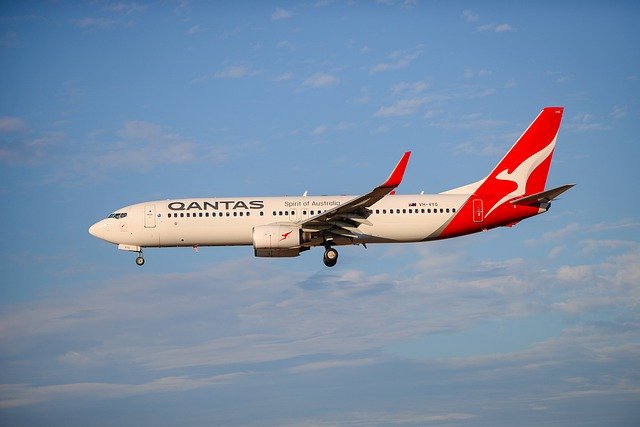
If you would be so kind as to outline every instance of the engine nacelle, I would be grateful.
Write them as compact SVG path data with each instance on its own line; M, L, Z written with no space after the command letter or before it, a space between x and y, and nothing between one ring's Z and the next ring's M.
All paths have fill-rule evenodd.
M287 224L271 224L267 225L257 226L253 228L253 244L255 257L294 257L299 255L301 251L309 249L305 247L301 249L302 237L302 231L299 226Z

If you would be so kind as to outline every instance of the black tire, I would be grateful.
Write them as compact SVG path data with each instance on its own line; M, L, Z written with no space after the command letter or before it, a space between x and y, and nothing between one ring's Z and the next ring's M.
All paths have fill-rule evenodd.
M332 248L327 248L324 253L323 260L324 264L328 267L332 267L336 265L338 258L338 251Z
M145 261L143 257L142 256L138 256L135 261L138 266L140 266L144 265Z

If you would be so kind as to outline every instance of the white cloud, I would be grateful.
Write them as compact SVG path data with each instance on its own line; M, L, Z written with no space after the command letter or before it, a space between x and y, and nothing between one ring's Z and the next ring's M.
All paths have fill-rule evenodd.
M455 337L495 318L507 322L533 316L537 328L547 328L535 316L551 312L575 316L592 309L616 307L634 311L640 261L636 250L599 264L565 264L556 270L546 271L547 258L538 266L533 258L471 260L455 242L441 242L415 247L396 256L403 259L403 269L378 275L344 266L339 270L303 272L252 259L212 264L201 271L163 275L142 272L88 285L79 293L54 294L28 304L10 305L0 315L0 352L20 382L0 386L0 405L6 408L56 400L70 400L80 396L90 399L109 399L163 392L178 393L247 380L247 387L260 387L253 375L234 372L268 369L270 381L286 375L324 375L343 370L364 375L399 361L382 350L407 342L430 342L434 336ZM440 380L431 376L430 387L442 381L452 382L460 372L502 384L505 377L521 383L527 371L548 383L563 365L592 359L596 354L618 362L621 353L633 358L639 349L619 348L618 342L634 342L638 331L622 324L603 331L563 330L561 337L525 344L522 351L433 361L426 357L415 364L436 372L448 371ZM139 138L156 137L167 132L155 124L133 123L123 128L123 136ZM117 361L118 372L144 372L144 380L100 378ZM75 383L57 383L41 379L48 369L72 373ZM547 385L543 394L558 396L581 389L574 381L551 393ZM413 419L445 420L457 418L450 414L424 415ZM232 374L210 376L193 374L213 370ZM55 348L42 352L42 342L56 342ZM612 375L611 365L605 364L607 375ZM614 286L610 286L607 277L614 277Z
M488 76L492 74L492 71L484 68L477 71L473 69L467 67L464 71L464 77L468 79L470 78L479 77L484 77Z
M87 29L94 28L105 29L110 28L117 24L116 20L105 18L100 18L84 17L86 18L79 19L74 21L75 25L80 28Z
M258 74L258 72L247 67L243 65L237 66L232 66L218 72L214 73L213 78L225 78L236 79L254 75Z
M388 117L401 116L412 115L418 112L419 108L426 103L426 98L413 98L409 99L403 99L396 101L393 105L380 107L374 116L379 117Z
M557 276L559 280L568 282L572 282L576 283L583 282L591 278L592 272L591 267L586 265L572 266L566 266L566 265L559 268L557 272Z
M0 140L0 163L13 164L38 164L46 161L51 158L51 154L54 150L66 136L63 132L49 132L35 136L18 134L15 138L8 138ZM9 123L8 128L13 130L18 123Z
M422 81L418 81L414 83L401 82L397 84L392 87L392 94L396 95L404 93L418 94L424 92L429 86L428 84Z
M290 72L288 72L279 75L275 77L274 81L289 81L293 79L294 78L294 74Z
M193 35L196 34L200 33L204 30L203 29L201 25L194 25L187 30L187 34Z
M27 130L27 126L25 120L18 117L4 116L0 118L0 133L6 133L21 132Z
M191 83L196 84L205 82L211 79L239 79L258 75L260 72L244 65L235 65L216 72L212 74L206 74L196 78L192 79Z
M462 15L464 19L468 22L473 22L478 21L479 17L478 15L474 13L470 10L467 9L463 11Z
M590 114L585 112L581 112L572 117L564 126L568 130L576 132L585 132L590 131L603 130L607 129L607 126L601 123L595 121L594 116Z
M313 75L304 81L303 85L308 87L315 88L331 87L339 84L340 80L339 78L333 75L325 73L320 72Z
M511 25L506 23L497 24L491 23L493 24L489 24L483 25L477 28L478 33L479 32L492 32L499 33L510 32L515 30Z
M409 67L416 59L422 55L423 46L418 46L413 52L396 51L387 56L391 61L379 63L370 68L370 72L371 74L402 69Z
M293 50L293 44L290 42L285 40L277 43L276 48L281 49Z
M162 377L146 383L137 384L96 382L60 384L36 386L21 384L3 384L0 388L0 409L14 408L60 399L69 399L73 400L89 396L100 399L122 398L145 394L175 392L183 392L200 388L224 385L231 383L248 374L234 373L201 378L195 377Z
M277 8L273 13L270 18L275 21L276 20L282 20L291 18L294 15L292 11L283 9L281 8Z
M322 135L326 133L328 129L328 126L326 125L321 125L317 127L312 131L312 135L317 136L318 136Z
M615 119L621 119L627 116L627 109L623 107L618 106L614 106L614 108L611 114L611 116Z
M147 10L148 6L136 3L135 2L129 3L117 2L119 3L109 3L103 8L108 11L117 13L126 14L131 14L137 12L143 12Z
M570 223L557 230L549 231L544 233L537 239L532 239L527 241L528 244L540 242L552 242L561 241L565 239L570 235L575 233L581 229L581 226L577 223Z

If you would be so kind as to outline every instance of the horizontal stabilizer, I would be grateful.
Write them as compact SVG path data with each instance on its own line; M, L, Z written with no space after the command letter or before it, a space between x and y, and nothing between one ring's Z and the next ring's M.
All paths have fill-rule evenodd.
M573 187L576 184L568 184L556 188L537 193L512 200L511 203L513 204L530 206L542 203L547 203L553 200L566 191Z

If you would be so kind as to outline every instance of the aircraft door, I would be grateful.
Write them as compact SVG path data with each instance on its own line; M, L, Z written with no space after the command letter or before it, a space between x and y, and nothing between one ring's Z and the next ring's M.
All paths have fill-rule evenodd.
M156 226L156 214L155 205L145 205L145 211L144 224L145 228L155 228Z
M483 221L484 214L483 213L483 200L481 199L474 199L473 202L473 222L474 222L478 223Z

